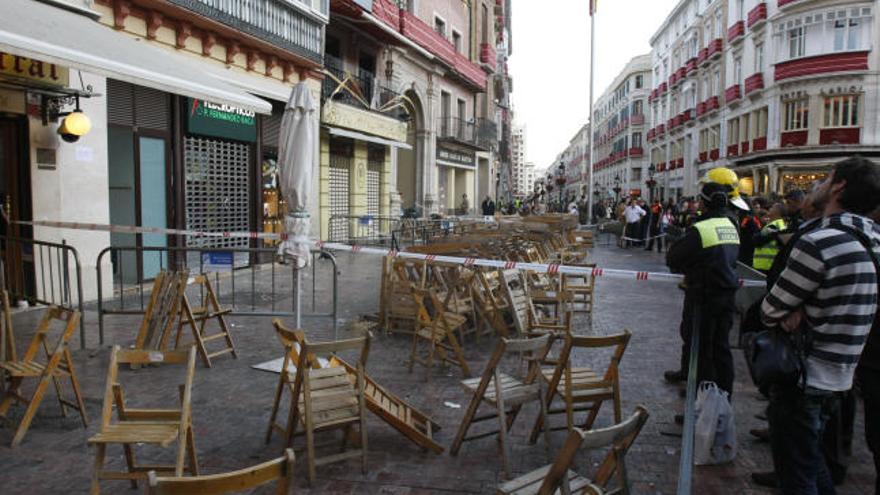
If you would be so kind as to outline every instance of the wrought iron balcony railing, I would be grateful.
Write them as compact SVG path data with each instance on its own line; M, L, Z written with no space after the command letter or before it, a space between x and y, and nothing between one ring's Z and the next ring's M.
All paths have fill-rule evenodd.
M323 44L323 29L329 14L329 0L321 0L317 2L310 0L170 0L168 1L206 17L318 63L322 62Z
M350 74L344 70L342 59L329 55L325 55L325 69L334 77L326 77L322 83L322 102L332 97L333 101L368 110L378 110L389 105L400 94L390 89L378 84L374 75L370 72L359 69L358 74ZM401 120L407 120L406 111L402 108L398 107L382 113L388 116ZM341 82L345 82L345 87L340 88Z
M438 128L437 133L438 139L444 140L448 140L480 149L485 150L490 150L497 141L497 127L493 122L483 119L468 120L459 118L449 117L445 118L441 117L438 122Z

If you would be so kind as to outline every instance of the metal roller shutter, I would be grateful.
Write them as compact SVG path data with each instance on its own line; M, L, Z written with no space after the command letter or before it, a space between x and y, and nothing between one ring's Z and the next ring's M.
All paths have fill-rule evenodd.
M330 211L331 219L334 217L347 217L350 211L349 204L349 186L350 170L352 163L352 158L347 156L330 154ZM349 222L342 220L331 220L330 226L330 236L331 240L343 241L348 239L349 235Z

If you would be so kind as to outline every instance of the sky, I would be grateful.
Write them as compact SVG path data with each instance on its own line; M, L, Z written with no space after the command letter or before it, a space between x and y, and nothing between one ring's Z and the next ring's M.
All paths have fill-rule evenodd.
M588 0L512 0L512 34L513 50L509 62L513 83L514 121L526 129L526 161L534 162L538 171L548 167L587 120L589 113L589 29ZM598 98L631 58L650 51L650 39L679 0L598 0L596 19L596 48L594 97Z

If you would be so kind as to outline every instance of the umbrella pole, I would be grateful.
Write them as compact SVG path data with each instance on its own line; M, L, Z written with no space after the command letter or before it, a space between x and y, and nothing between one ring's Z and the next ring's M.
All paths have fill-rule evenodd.
M297 330L302 328L301 321L301 271L298 266L295 270L295 284L294 307L296 326Z

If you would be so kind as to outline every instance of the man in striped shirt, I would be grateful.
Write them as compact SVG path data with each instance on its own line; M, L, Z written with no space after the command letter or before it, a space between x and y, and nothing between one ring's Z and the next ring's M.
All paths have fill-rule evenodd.
M789 386L780 384L771 388L768 415L770 421L771 443L782 493L804 495L836 493L822 454L820 444L825 423L838 406L837 393L849 390L852 386L854 372L877 311L878 281L871 255L860 241L860 237L870 242L876 253L880 255L880 228L864 216L880 204L880 166L858 156L835 164L831 173L810 195L813 206L823 213L822 225L799 238L794 245L788 263L762 305L762 318L768 327L778 327L787 332L804 332L808 342L803 383Z

